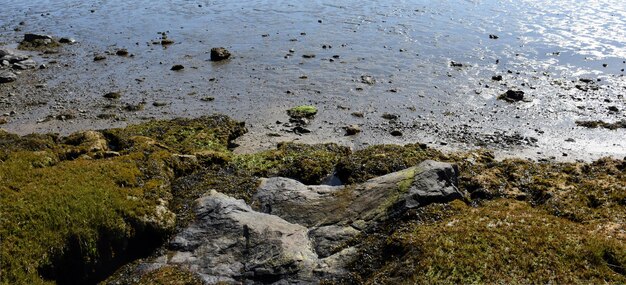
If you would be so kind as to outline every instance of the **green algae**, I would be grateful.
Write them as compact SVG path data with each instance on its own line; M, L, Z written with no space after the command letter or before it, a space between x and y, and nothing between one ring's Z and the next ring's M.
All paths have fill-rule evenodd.
M308 145L292 143L280 143L276 149L248 155L240 155L235 158L234 163L240 168L247 169L255 175L262 177L282 176L292 178L300 181L306 184L319 184L326 178L332 175L338 161L350 153L349 148L331 144Z
M344 183L360 183L372 178L408 168L414 166L427 159L437 160L441 160L446 157L440 152L421 144L408 144L404 146L394 145L382 145L372 146L355 152L352 155L344 157L337 165L337 175Z
M316 107L315 106L305 105L301 105L287 110L288 115L293 118L312 118L316 115L318 111Z

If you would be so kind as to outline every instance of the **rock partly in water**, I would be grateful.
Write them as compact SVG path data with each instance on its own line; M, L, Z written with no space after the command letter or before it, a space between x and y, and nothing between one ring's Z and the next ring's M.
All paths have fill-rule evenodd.
M231 54L226 48L220 47L215 47L217 48L212 48L210 52L210 57L211 61L221 61L227 59L231 56Z
M350 136L355 135L361 132L361 128L357 125L351 125L344 127L344 128L346 132L346 136Z
M524 94L526 94L522 91L508 90L508 91L502 94L498 97L498 99L507 101L508 102L516 102L524 100Z
M297 118L295 119L304 118L312 118L316 115L318 111L316 107L314 106L305 105L301 105L287 110L288 115L292 118Z
M35 50L52 51L59 47L59 43L52 37L48 35L36 34L28 33L24 35L23 40L19 43L18 49L25 50Z

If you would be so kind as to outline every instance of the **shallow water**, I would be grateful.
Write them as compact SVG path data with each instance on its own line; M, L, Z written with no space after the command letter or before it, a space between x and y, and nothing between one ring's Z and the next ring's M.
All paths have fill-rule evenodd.
M603 120L611 122L626 118L626 82L621 71L626 65L626 2L614 0L588 1L567 0L555 1L517 0L453 1L119 1L5 1L1 5L6 12L0 18L0 42L16 43L26 31L76 38L78 43L42 61L58 60L51 68L27 74L48 87L41 89L20 87L19 83L0 86L0 91L14 95L0 103L0 113L17 110L5 128L20 133L51 131L66 133L80 129L118 126L145 119L223 113L248 122L251 132L240 141L240 151L250 151L271 146L278 141L297 139L304 142L332 141L359 147L376 143L426 142L453 149L481 146L493 148L505 155L558 156L567 152L567 159L626 155L623 140L626 130L583 129L574 125L576 120ZM285 109L300 104L312 104L320 107L320 112L307 128L313 132L301 136L288 132L291 128L275 123L288 121ZM497 100L497 96L509 89L524 90L529 101L512 104ZM210 47L224 46L234 54L228 62L208 62ZM110 56L103 62L92 62L94 54L118 49L127 48L133 57ZM599 79L600 90L581 91L575 87L579 78ZM41 121L44 117L64 111L76 112L77 118L70 121ZM102 95L113 90L125 92L119 104L112 109ZM344 137L342 126L359 124L364 131L356 137ZM147 102L144 110L137 112L120 111L122 104ZM177 42L165 48L150 42L160 38L159 31ZM95 115L114 112L123 120L99 120ZM380 117L384 112L400 114L398 122L388 122ZM370 75L377 81L373 86L361 83L361 75ZM173 64L183 64L186 68L180 72L169 71ZM389 135L391 129L402 130L402 138ZM351 112L364 112L364 119L351 116ZM462 68L450 67L450 61L462 63ZM492 81L492 75L503 75L503 81ZM152 106L152 102L167 102L165 107ZM315 58L305 59L302 54L316 54ZM201 101L208 96L215 97L214 102ZM608 112L610 106L618 107L619 112Z

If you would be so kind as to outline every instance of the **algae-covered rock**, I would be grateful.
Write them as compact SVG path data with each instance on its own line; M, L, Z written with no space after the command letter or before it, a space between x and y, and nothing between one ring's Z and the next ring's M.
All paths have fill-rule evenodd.
M295 179L306 184L319 184L333 174L337 162L350 153L350 149L346 147L331 143L327 144L309 145L293 143L280 143L276 149L248 155L240 155L234 159L234 164L241 168L246 169L258 176L265 177L281 176Z
M316 115L318 111L316 107L315 106L305 105L301 105L287 110L288 115L293 118L312 118Z

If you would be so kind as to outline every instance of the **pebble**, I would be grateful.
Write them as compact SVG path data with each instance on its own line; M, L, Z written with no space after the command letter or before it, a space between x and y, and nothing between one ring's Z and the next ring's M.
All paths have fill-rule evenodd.
M176 71L178 71L184 69L184 66L179 64L177 65L172 66L171 70Z

